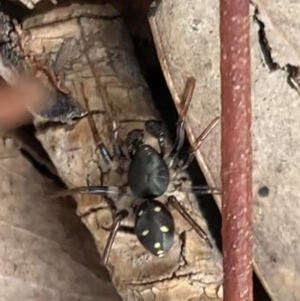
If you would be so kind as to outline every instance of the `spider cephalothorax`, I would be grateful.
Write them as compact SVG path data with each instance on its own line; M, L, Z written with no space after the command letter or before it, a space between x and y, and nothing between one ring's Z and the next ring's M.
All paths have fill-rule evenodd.
M116 199L120 198L125 194L131 194L133 201L129 208L118 210L113 204L114 220L110 235L103 256L103 262L106 263L116 234L122 221L132 212L135 216L135 222L133 232L146 250L158 257L163 257L172 247L175 231L174 220L167 206L172 205L210 246L209 238L199 225L189 215L173 194L174 187L181 189L179 184L181 172L187 169L193 158L196 151L207 136L219 122L218 117L213 120L196 140L189 152L185 153L183 157L179 160L179 154L182 150L186 132L184 128L186 116L192 97L195 84L195 80L190 78L187 83L179 116L176 140L171 151L167 154L166 145L166 134L162 122L155 120L146 121L144 130L136 129L128 133L125 145L126 151L122 150L115 124L113 128L114 133L113 138L114 152L113 156L102 142L98 141L97 145L103 160L115 170L116 165L111 163L117 161L122 162L125 157L129 162L127 173L127 185L121 187L111 186L92 186L79 188L81 193L95 194L107 196L112 196ZM144 140L145 133L157 139L159 149L155 148ZM206 186L197 187L198 193L203 194L213 193L219 190ZM165 203L156 200L163 196L169 201Z

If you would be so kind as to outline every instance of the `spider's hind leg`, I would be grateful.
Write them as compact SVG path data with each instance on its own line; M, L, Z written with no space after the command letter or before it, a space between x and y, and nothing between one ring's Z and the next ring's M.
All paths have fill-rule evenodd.
M177 199L175 196L170 196L168 199L167 205L170 206L172 206L190 225L203 240L205 241L209 248L212 248L213 246L208 235L204 230L191 216L183 206Z
M128 217L131 213L131 208L129 209L123 209L119 211L115 214L113 216L113 222L111 227L107 229L106 229L102 227L103 229L111 231L110 232L103 254L102 259L102 263L106 265L108 261L111 250L117 234L117 232L122 232L132 234L134 234L134 228L127 226L125 226L121 225L122 221Z

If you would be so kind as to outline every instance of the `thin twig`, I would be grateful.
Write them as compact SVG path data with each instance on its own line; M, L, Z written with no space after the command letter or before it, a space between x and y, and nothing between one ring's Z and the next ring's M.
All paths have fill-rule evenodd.
M251 141L251 111L250 66L249 33L250 29L249 22L249 0L220 0L220 28L221 50L221 79L222 115L221 123L222 127L222 212L223 226L222 230L224 263L224 301L253 301L252 265L252 165L251 158L252 154Z

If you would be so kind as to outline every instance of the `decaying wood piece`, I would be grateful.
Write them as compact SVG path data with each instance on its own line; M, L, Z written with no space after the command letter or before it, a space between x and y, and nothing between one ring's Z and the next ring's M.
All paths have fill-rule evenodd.
M87 99L101 137L107 146L111 149L112 143L112 120L116 121L119 128L120 137L124 139L130 130L136 128L143 128L143 122L155 116L148 88L143 79L134 56L133 49L118 13L111 6L89 5L73 5L67 8L60 8L40 16L35 16L24 21L23 28L31 33L30 49L40 55L47 54L55 73L60 75L73 97L83 104L83 90ZM164 258L155 258L144 250L135 237L128 234L118 233L108 263L108 268L118 292L124 300L212 300L222 298L222 264L220 255L216 248L210 249L187 224L176 211L171 210L176 222L177 235L170 253ZM48 153L62 180L71 188L82 186L99 184L101 178L103 184L122 185L125 177L113 173L103 176L96 151L88 120L85 116L75 124L37 127L37 136ZM103 253L109 232L101 228L111 225L111 214L102 198L98 197L76 195L77 211L94 238L99 254ZM201 226L208 229L200 213L190 207L194 203L192 195L188 200L183 192L176 195L183 200L186 207Z
M299 149L300 134L298 130L300 123L298 114L300 107L299 95L297 85L297 71L300 64L295 51L295 43L291 43L295 28L292 22L298 20L299 6L292 1L281 6L276 2L267 1L253 1L259 5L256 11L252 5L249 20L251 27L252 94L253 168L254 224L254 264L257 273L271 297L275 300L299 301L300 296L299 288L300 274L300 260L298 255L300 250L300 211L296 209L300 206L299 165L300 154ZM191 143L200 131L198 121L200 117L205 124L220 111L220 78L219 1L176 1L158 1L152 8L149 18L150 24L164 74L176 105L178 106L180 92L184 86L185 76L192 74L198 80L195 95L197 102L193 103L188 122ZM220 132L215 131L211 140L209 140L196 156L210 186L220 186ZM272 47L276 47L276 57L281 59L278 63L272 57ZM221 199L215 195L216 202L221 206ZM276 10L276 16L272 16Z
M58 190L57 185L37 171L28 160L23 157L18 147L10 136L0 133L0 237L0 293L2 301L12 301L16 300L31 301L79 300L86 301L116 301L120 299L109 280L108 273L99 263L97 252L91 237L79 219L74 213L74 206L72 202L64 202L58 199L47 201L46 197Z

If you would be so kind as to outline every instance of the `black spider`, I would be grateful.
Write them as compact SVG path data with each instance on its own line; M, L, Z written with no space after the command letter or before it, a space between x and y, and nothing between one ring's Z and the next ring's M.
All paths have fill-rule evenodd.
M113 137L114 155L112 156L104 144L97 137L97 146L105 163L116 172L121 165L112 163L116 161L121 162L125 158L130 159L128 170L128 181L126 187L108 186L92 186L76 188L75 190L81 193L103 195L111 199L112 196L118 198L125 194L131 194L133 201L131 208L118 210L114 204L110 204L114 212L114 220L102 260L106 264L116 234L122 221L133 211L135 215L135 225L133 230L143 247L156 256L163 257L170 249L173 243L175 230L174 221L172 216L168 209L168 204L172 205L211 247L211 244L207 235L197 223L190 216L174 195L170 194L175 189L183 189L178 183L180 172L186 170L203 141L218 123L220 119L216 117L196 140L189 152L179 159L179 154L182 149L185 138L185 120L195 86L195 79L189 78L187 82L177 126L177 136L173 148L169 154L166 153L164 128L162 122L155 120L150 120L145 123L145 131L157 139L160 149L160 153L152 146L144 142L144 130L132 130L127 136L126 143L127 155L121 147L115 122L113 128ZM196 189L198 194L204 194L219 193L218 189L205 186L191 187L192 190ZM169 194L168 201L166 205L156 199L165 194ZM91 128L95 130L94 120L90 117ZM87 108L88 104L85 99Z

